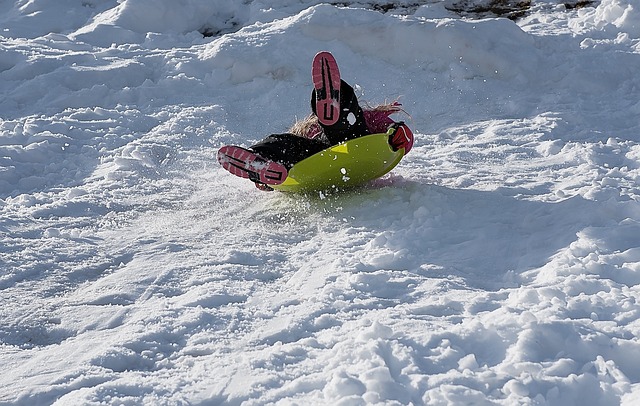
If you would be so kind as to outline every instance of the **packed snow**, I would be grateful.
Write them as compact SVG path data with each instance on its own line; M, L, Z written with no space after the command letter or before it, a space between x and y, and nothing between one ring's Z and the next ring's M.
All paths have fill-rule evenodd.
M638 405L640 401L640 9L636 0L564 1L536 0L514 20L487 13L456 13L450 0L332 2L289 0L19 0L0 2L0 360L0 404L13 405L574 405ZM269 134L282 132L309 112L310 62L320 49L334 53L344 79L355 86L362 104L400 100L417 139L414 148L391 173L352 192L302 195L259 191L248 181L232 176L216 163L216 149L225 144L249 145Z

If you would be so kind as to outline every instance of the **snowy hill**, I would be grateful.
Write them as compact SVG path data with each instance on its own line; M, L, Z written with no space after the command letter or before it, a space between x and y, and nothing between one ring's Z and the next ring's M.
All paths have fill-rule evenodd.
M0 359L0 405L251 405L274 404L333 405L616 405L640 404L640 8L635 0L580 2L533 0L515 21L479 11L488 1L366 1L323 4L319 1L135 0L22 0L0 3ZM416 136L415 148L389 175L352 192L325 197L262 192L218 167L214 153L223 144L249 145L270 133L282 132L309 111L310 60L321 49L334 53L345 80L355 85L363 104L400 99ZM453 12L466 4L469 13Z

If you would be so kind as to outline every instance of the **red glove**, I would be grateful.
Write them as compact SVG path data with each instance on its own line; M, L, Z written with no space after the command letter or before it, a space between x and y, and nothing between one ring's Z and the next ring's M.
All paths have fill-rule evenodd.
M405 151L405 155L410 151L413 145L414 141L414 137L412 132L409 128L404 122L400 121L395 123L390 126L395 129L394 133L389 137L389 143L396 152L398 150L403 147Z

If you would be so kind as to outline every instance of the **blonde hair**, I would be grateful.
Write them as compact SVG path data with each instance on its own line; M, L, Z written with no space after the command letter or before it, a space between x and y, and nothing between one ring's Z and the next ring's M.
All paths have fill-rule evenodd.
M297 120L292 126L289 130L290 133L297 136L306 137L306 135L319 128L319 122L317 116L314 114L310 114L301 120Z
M289 130L290 133L298 136L305 137L314 132L322 133L322 131L317 116L312 113L302 119L295 122ZM388 115L398 112L403 112L408 115L401 107L401 104L396 101L390 103L386 102L372 107L367 105L363 110L368 111L373 111L384 112Z
M408 115L408 113L401 108L401 104L397 100L393 102L388 102L382 103L372 107L367 105L367 107L363 110L374 111L390 112L389 115L398 112L403 112Z

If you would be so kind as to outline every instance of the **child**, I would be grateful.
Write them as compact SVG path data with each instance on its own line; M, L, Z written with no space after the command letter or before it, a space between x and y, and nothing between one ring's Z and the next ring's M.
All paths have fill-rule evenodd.
M314 86L311 98L312 114L304 120L295 124L289 133L273 134L247 149L237 146L224 146L218 152L218 160L225 169L234 175L250 179L261 190L273 190L267 185L277 185L284 182L290 169L298 162L333 145L365 135L386 132L392 125L396 130L388 140L394 150L404 148L407 154L413 145L413 133L403 122L395 122L388 116L401 110L399 103L388 104L365 110L361 109L352 87L341 79L337 64L331 52L322 51L314 57L312 65L312 78Z

